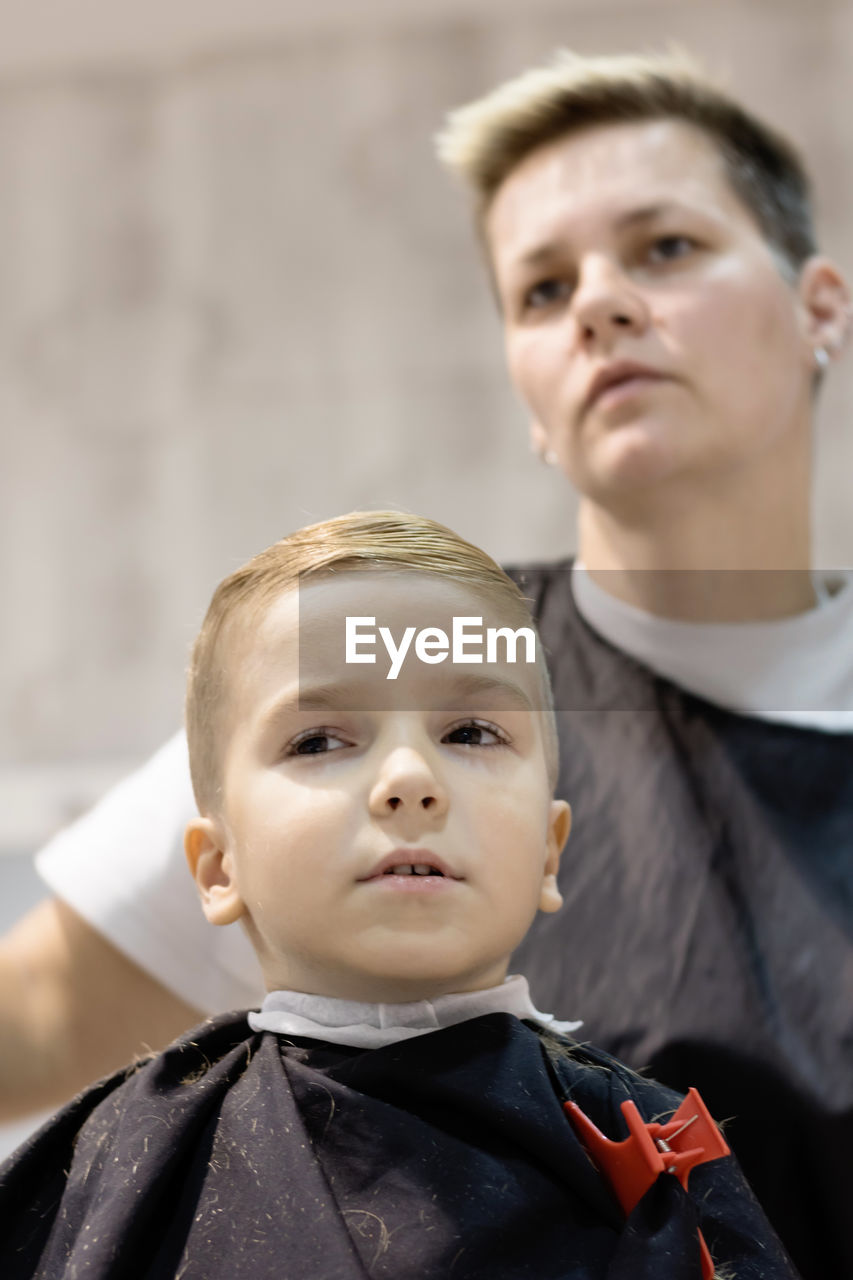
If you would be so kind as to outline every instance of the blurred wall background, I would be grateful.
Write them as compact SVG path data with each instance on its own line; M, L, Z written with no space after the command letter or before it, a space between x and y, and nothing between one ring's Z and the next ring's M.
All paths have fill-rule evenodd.
M559 0L178 0L33 0L13 10L0 4L0 602L0 853L0 926L38 892L23 857L179 724L185 654L215 581L253 552L295 526L358 506L401 505L442 519L507 561L571 551L573 505L565 484L529 456L524 414L507 387L496 320L472 242L465 200L433 160L431 139L445 111L565 44L587 53L646 48L677 39L724 73L746 102L790 132L811 158L825 246L853 271L853 117L846 94L853 47L853 8L842 0ZM822 407L818 460L817 547L820 564L849 564L853 558L853 440L843 407L853 388L853 359L832 371Z

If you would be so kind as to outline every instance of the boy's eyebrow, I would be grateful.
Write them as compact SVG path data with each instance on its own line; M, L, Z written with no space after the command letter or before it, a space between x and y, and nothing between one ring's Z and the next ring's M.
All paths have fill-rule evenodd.
M344 696L345 686L339 683L321 684L307 687L299 681L275 699L262 711L262 722L268 724L289 713L326 709L340 704Z
M296 684L274 699L261 713L262 726L268 726L289 714L326 710L346 704L353 705L356 687L349 683L334 682L314 685ZM532 711L536 709L533 701L519 684L514 681L493 676L469 672L452 674L442 691L442 703L452 707L455 700L499 695L503 701L510 701L523 710Z
M454 674L449 692L451 696L469 697L484 696L495 693L500 694L519 705L522 709L530 711L535 709L533 702L520 685L513 681L498 677L465 672Z

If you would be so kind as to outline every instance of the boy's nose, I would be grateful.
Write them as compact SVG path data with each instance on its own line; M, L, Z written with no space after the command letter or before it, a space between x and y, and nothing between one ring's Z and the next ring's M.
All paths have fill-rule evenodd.
M373 817L382 818L397 814L404 818L421 823L425 820L431 825L443 816L447 808L447 795L443 785L423 753L409 746L395 748L384 760L369 796L369 807Z

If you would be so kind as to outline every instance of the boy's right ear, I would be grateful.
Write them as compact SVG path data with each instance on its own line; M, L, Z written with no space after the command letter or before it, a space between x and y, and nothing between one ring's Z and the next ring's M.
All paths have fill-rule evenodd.
M210 923L220 925L233 923L244 915L245 907L237 886L232 855L225 848L226 841L220 823L212 819L199 817L188 824L185 832L184 845L187 861L198 890L205 916Z

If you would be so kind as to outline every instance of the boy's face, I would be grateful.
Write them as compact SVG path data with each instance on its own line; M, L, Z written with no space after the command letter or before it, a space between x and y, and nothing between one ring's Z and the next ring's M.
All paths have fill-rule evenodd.
M533 442L552 451L581 493L604 503L674 478L708 478L751 465L807 424L816 344L837 345L843 335L845 292L841 278L824 259L811 259L796 285L788 284L751 214L734 192L712 142L697 129L675 120L595 126L541 147L524 159L499 188L486 219L486 231L504 317L510 375L533 414Z
M439 627L450 633L452 616L482 616L484 627L502 625L492 606L457 584L420 573L348 573L310 583L277 599L259 622L233 644L233 683L225 716L221 813L190 825L187 851L209 920L219 924L243 917L258 952L268 986L368 1001L404 1001L498 984L538 907L553 911L561 904L554 877L569 825L568 805L552 800L548 781L539 670L524 663L426 664L410 653L393 682L380 644L375 665L341 662L345 616L372 616L398 640L406 627Z

